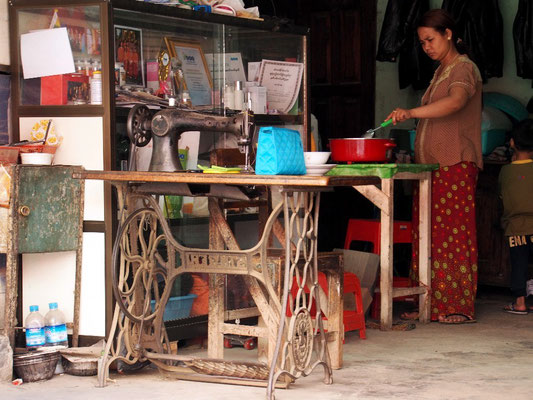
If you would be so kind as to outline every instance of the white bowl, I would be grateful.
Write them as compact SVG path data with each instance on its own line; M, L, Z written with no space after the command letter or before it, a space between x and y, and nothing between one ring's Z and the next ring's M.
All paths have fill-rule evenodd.
M52 164L53 154L49 153L21 153L20 155L22 164L43 165L50 165Z
M337 165L338 164L323 164L319 165L307 165L306 168L306 175L315 176L321 176L328 172L331 169Z
M320 165L325 164L328 160L331 154L331 152L304 152L304 156L305 164L308 165Z

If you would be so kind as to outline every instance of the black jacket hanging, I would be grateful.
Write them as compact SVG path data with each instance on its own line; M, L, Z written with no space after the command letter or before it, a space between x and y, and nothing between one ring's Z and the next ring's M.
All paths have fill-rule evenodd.
M520 0L518 7L517 14L514 21L513 28L513 34L517 72L517 76L528 79L533 79L533 0Z
M462 39L470 49L472 58L478 67L484 83L491 77L501 77L503 73L503 21L498 4L498 0L443 0L442 8L449 12L454 18L456 22L456 36Z
M397 0L389 0L387 6L381 31L376 59L380 61L396 62L399 57L399 76L400 90L412 85L414 89L425 89L428 85L434 70L434 64L430 58L424 54L418 43L416 28L417 21L429 8L429 0L415 0L411 1Z

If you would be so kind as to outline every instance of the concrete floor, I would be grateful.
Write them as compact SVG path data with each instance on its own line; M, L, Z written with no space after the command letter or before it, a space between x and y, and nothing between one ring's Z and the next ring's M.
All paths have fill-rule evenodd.
M310 377L301 378L287 390L276 389L277 400L326 399L469 399L498 400L506 398L515 400L533 398L532 378L533 372L533 314L522 316L507 314L501 311L502 306L511 299L504 295L479 296L477 303L477 324L449 326L436 323L418 324L414 330L401 332L391 331L367 330L367 339L362 341L354 331L347 334L344 350L344 368L333 372L334 384L329 386L322 383L323 372L319 367ZM92 399L196 399L264 399L267 391L263 388L189 382L164 379L155 369L145 369L133 375L111 375L116 381L105 388L95 388L96 377L78 377L67 375L58 375L48 381L20 385L0 384L0 399ZM232 349L231 352L248 352L242 349Z

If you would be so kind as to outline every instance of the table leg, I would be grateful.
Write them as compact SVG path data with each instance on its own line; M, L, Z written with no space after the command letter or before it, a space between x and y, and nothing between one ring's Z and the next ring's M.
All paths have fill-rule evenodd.
M381 329L388 330L392 328L392 309L393 295L392 291L393 269L393 253L392 249L393 241L393 197L394 183L393 179L382 179L381 189L384 194L387 201L381 209L381 247L380 262L381 266L380 271L381 310Z

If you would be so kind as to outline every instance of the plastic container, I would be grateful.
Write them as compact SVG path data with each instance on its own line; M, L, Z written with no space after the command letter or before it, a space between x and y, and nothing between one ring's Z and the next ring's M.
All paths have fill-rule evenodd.
M93 74L92 78L90 80L90 88L91 104L102 104L102 76L101 71L94 71Z
M490 154L496 147L505 145L506 131L502 129L490 129L492 130L482 131L481 135L482 153L485 156Z
M226 85L224 91L224 97L223 99L224 103L224 107L228 109L234 109L235 105L235 99L233 87L227 84Z
M27 350L33 351L45 346L45 320L43 316L39 313L39 307L36 305L30 305L30 315L29 313L25 320L25 325L26 346Z
M20 155L22 164L43 165L50 165L52 164L52 160L54 155L50 153L21 153Z
M58 304L55 302L49 304L50 309L45 316L45 328L46 346L55 346L68 347L68 340L65 316L58 308Z
M245 100L242 81L235 81L234 98L234 109L239 111L244 109L244 100Z
M163 320L166 321L180 319L189 317L193 301L198 296L194 294L190 294L185 296L171 297L169 298L164 311ZM151 303L152 311L155 307L155 300L152 300Z

